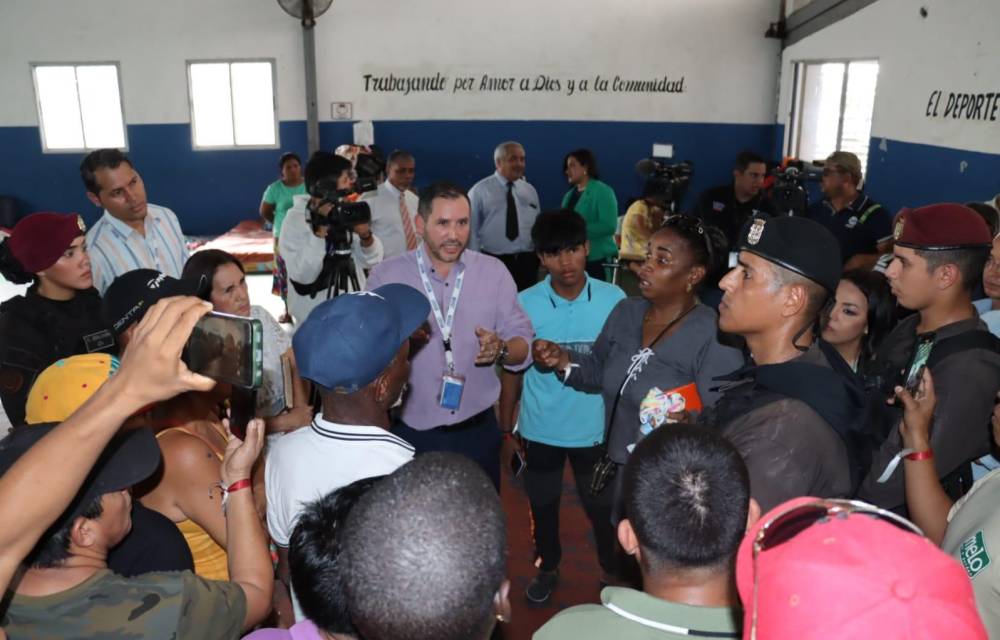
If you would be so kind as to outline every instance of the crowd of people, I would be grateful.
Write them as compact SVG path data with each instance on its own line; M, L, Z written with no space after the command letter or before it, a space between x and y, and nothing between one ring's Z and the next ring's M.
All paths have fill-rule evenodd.
M0 532L0 581L8 592L0 611L0 638L92 637L427 640L482 640L502 634L516 596L535 606L550 604L560 585L560 508L567 460L595 542L601 601L559 611L533 635L537 638L1000 638L998 477L1000 362L1000 222L993 204L923 204L891 214L865 191L859 158L838 150L822 165L821 199L794 216L780 210L766 193L767 161L751 151L738 154L730 183L706 190L686 212L656 174L623 213L591 150L569 151L561 164L569 186L558 209L542 211L537 190L525 179L526 151L518 142L502 142L494 151L495 172L469 188L438 181L415 193L416 158L395 150L364 194L354 187L356 157L318 151L306 161L286 152L259 208L275 235L274 293L286 300L281 318L252 303L240 260L219 250L188 252L176 214L147 201L144 183L129 157L112 148L89 153L79 166L87 197L104 212L89 232L78 214L34 213L18 221L0 247L0 273L29 289L0 306L0 401L14 428L0 443L0 511L12 525ZM261 331L260 382L252 391L190 369L189 338L210 311L249 320ZM507 565L507 525L499 494L507 468L528 494L537 571L522 594L512 594ZM248 393L252 415L239 419ZM637 296L618 285L630 277Z

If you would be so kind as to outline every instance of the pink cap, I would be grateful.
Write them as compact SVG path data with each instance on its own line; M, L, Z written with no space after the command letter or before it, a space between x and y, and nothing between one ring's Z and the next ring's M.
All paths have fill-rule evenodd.
M876 638L880 640L988 640L977 610L970 581L961 565L926 539L875 517L855 513L825 520L811 526L789 540L762 552L758 559L759 580L757 638L764 640L866 640ZM753 542L762 525L789 508L819 500L815 498L796 498L776 507L756 523L740 545L737 556L737 585L744 608L744 637L749 639L753 616Z

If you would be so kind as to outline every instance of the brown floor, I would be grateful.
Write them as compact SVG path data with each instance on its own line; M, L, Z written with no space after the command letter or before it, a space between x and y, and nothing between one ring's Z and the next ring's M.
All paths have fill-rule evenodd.
M560 610L578 604L599 602L599 579L601 574L589 523L580 503L568 464L563 481L563 494L560 512L560 529L563 555L560 568L561 580L549 603L542 607L529 606L524 594L526 587L535 574L530 512L528 501L521 480L512 479L508 469L504 470L501 495L506 516L509 549L508 576L511 582L510 599L512 607L512 621L504 625L494 637L506 640L528 640L535 631Z

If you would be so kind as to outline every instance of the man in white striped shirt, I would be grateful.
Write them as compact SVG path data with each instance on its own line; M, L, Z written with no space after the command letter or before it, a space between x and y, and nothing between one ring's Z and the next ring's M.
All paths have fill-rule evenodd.
M133 270L143 268L153 269L179 279L188 254L181 228L176 216L169 208L147 203L144 183L127 156L117 149L99 149L85 156L80 166L80 172L90 201L105 210L102 216L87 233L86 241L91 261L94 285L102 295L116 277Z

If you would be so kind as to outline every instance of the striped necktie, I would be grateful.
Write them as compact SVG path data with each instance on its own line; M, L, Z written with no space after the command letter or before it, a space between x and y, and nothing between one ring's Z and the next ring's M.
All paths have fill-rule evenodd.
M405 200L405 192L400 192L399 209L403 227L406 243L406 247L407 251L411 251L417 247L417 237L414 228L410 212Z

